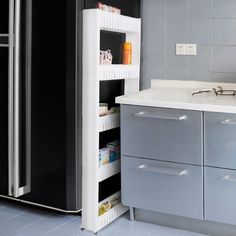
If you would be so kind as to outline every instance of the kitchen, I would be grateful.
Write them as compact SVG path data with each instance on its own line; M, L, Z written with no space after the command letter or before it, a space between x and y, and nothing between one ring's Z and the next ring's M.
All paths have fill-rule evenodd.
M47 229L35 223L22 225L13 220L16 228L11 231L9 225L1 235L27 235L32 230L39 229L38 235L89 235L89 231L103 235L222 235L236 235L234 198L235 166L234 162L235 138L235 87L236 70L234 65L236 38L234 31L236 27L236 2L232 0L159 0L105 1L99 5L96 1L64 1L57 3L53 1L12 0L0 2L1 111L1 174L0 187L3 204L2 211L25 208L32 213L28 205L52 210L49 214L58 219L58 227ZM76 234L69 233L69 227L62 231L60 222L76 222ZM108 53L108 62L100 61L104 52ZM46 210L32 208L32 212L43 211L43 215L47 215ZM124 60L129 49L132 60ZM0 234L4 224L12 221L0 222ZM112 160L107 151L113 149ZM106 111L100 115L100 106ZM119 153L119 141L122 147ZM127 213L130 209L130 221ZM77 216L82 211L82 217Z

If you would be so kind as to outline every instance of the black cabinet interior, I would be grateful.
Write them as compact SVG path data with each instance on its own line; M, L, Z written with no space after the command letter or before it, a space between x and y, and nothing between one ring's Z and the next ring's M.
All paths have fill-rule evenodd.
M99 202L103 201L104 200L115 193L117 193L121 188L121 177L120 173L119 173L99 183Z
M138 18L140 17L140 0L103 0L102 2L105 4L117 7L121 9L121 14ZM96 0L86 0L85 7L86 8L95 8L98 1Z
M119 105L115 103L115 99L117 96L121 96L124 95L124 81L122 80L116 80L114 81L101 81L100 84L100 102L103 103L108 103L109 109L112 107L117 106Z
M8 28L9 16L8 12L9 14L9 0L1 0L0 3L0 34L8 34Z
M126 39L125 34L117 33L113 32L101 31L100 48L100 49L104 51L110 49L113 56L113 60L112 64L122 64L122 46Z
M100 140L99 147L100 149L106 147L108 143L116 140L120 140L120 128L115 128L117 129L113 129L100 133L99 140Z

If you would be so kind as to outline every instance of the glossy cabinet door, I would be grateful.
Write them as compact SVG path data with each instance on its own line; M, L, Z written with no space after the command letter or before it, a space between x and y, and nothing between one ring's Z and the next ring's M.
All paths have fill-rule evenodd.
M229 224L236 225L236 206L235 202L236 196L236 171L232 170L222 169L219 168L205 167L205 219L211 221L219 222Z
M4 195L8 194L8 48L4 47L0 47L0 194L4 194Z
M203 162L203 154L202 139L203 135L202 120L202 112L185 110L157 108L137 106L123 105L121 107L121 135L122 155L134 156L160 160L192 164L201 165Z
M204 120L205 122L204 138L205 142L205 165L209 166L236 169L236 114L216 113L205 112Z
M122 166L121 170L122 176L122 204L133 207L170 214L182 216L199 219L203 219L203 167L173 163L164 162L132 157L122 156Z
M8 174L9 176L8 167L8 152L9 142L8 137L9 139L8 132L9 127L8 114L9 92L9 86L8 88L9 80L9 65L8 67L9 57L8 37L9 31L9 10L10 0L1 0L0 3L0 194L8 195Z

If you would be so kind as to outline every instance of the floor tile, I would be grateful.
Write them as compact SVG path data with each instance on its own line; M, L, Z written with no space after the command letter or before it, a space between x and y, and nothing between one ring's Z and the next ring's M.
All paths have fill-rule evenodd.
M80 228L81 222L80 216L79 219L72 219L68 221L62 225L51 231L50 233L60 234L68 236L72 236L76 235L76 236L78 235L79 236L82 232Z
M159 227L158 229L150 234L150 236L186 236L187 232L187 231L171 228L165 227L164 227Z
M23 212L23 213L18 215L11 219L14 220L12 221L18 222L25 226L26 226L41 220L44 218L49 215L49 213L47 214L41 214L38 212L26 211L27 212Z
M145 222L133 221L129 221L129 225L128 223L127 229L135 230L136 231L140 233L147 234L147 233L149 234L153 232L155 232L161 229L162 227L158 225L146 223Z
M30 226L25 228L24 228L17 231L13 233L8 235L9 236L43 236L47 234L48 232L48 230L40 228L34 227L35 226Z
M49 215L42 219L33 223L32 226L36 226L35 227L44 229L49 231L59 227L63 225L67 222L72 219L70 215L56 214L57 213Z
M186 232L188 233L184 236L207 236L207 235L196 233L190 232Z
M113 236L149 236L149 234L147 233L142 233L134 229L130 228L126 228L121 231L117 233L115 233L111 236L115 235Z
M18 215L23 213L23 210L22 210L18 208L14 208L10 206L4 206L6 207L2 207L0 210L0 223L12 218L17 216Z

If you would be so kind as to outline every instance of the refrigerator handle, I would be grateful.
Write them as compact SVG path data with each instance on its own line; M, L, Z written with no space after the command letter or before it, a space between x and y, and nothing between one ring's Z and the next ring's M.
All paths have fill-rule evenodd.
M14 192L14 152L14 139L13 141L14 133L14 100L13 102L14 94L14 0L10 0L9 3L9 56L8 77L9 84L8 89L8 124L9 122L8 129L8 194L9 196L13 196Z
M32 0L27 0L26 9L26 42L27 47L26 52L26 65L21 65L21 0L15 0L15 39L14 62L14 100L14 132L13 130L14 136L13 140L14 144L13 164L14 168L14 197L19 197L30 192L31 190L31 121L31 61L31 57L32 17ZM20 80L21 72L21 66L26 66L25 67L26 73L25 83L26 87L26 130L26 186L20 186L20 149L21 151L20 142L21 116L20 102L20 98L21 94L20 88L21 78Z

